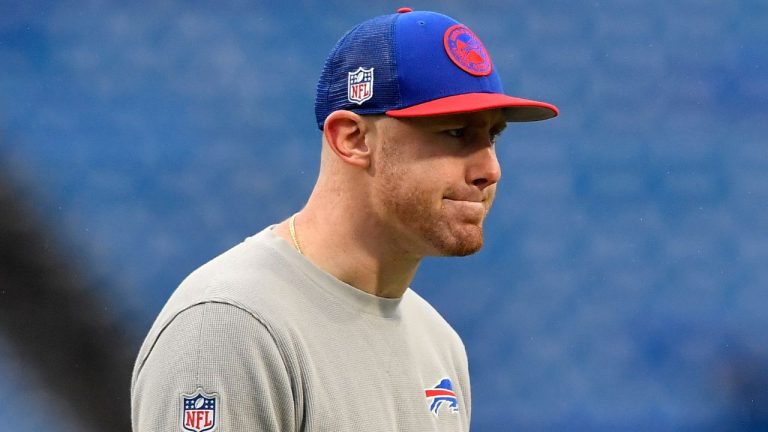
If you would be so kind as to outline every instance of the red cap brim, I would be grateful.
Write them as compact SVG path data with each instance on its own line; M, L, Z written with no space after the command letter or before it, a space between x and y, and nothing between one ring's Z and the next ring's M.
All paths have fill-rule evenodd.
M397 118L421 117L447 115L503 108L508 122L524 122L544 120L552 118L559 114L559 110L553 105L547 103L519 98L496 93L468 93L437 99L402 109L386 111L386 115Z

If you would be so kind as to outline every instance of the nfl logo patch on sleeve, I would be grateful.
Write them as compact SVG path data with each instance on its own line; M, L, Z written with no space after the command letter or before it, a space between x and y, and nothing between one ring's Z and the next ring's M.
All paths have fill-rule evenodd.
M359 67L356 71L348 73L348 100L359 105L373 97L373 90L374 68L366 69Z
M205 393L202 389L198 389L194 394L181 394L181 401L182 406L181 415L181 431L199 432L212 431L216 429L218 421L218 411L219 399L216 393L209 394Z

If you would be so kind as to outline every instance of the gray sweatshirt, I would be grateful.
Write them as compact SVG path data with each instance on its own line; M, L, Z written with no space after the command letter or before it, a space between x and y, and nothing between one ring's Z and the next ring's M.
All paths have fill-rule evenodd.
M466 354L459 336L426 301L409 288L400 299L385 299L362 292L316 267L269 227L196 270L182 282L159 314L138 354L131 385L133 431L468 431L470 422L470 387Z

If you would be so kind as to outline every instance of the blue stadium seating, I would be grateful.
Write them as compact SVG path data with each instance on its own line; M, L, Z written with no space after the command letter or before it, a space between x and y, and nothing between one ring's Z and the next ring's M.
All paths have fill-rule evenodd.
M466 340L473 381L473 426L476 430L593 431L765 430L768 425L768 387L754 388L744 383L767 382L768 234L768 5L759 0L562 2L490 2L482 8L466 2L422 2L467 22L486 42L509 93L551 101L561 108L562 116L550 122L510 125L497 148L504 172L483 252L465 259L436 259L425 262L413 286L437 306ZM388 13L397 6L301 2L169 2L87 2L79 5L31 0L0 13L0 156L31 193L29 198L64 242L76 245L93 277L104 281L105 300L140 339L172 290L192 269L245 237L297 210L311 189L316 173L321 138L313 123L314 86L326 53L343 31L372 14ZM42 409L17 429L72 430L76 427ZM19 407L51 404L25 393L0 411L5 423ZM15 388L13 360L0 364L0 381Z

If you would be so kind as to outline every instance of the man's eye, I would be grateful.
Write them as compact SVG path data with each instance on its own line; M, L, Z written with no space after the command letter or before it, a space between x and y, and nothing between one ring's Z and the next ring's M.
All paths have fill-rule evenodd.
M452 137L458 138L463 137L465 133L465 129L464 128L461 128L457 129L450 129L446 131L447 134Z

